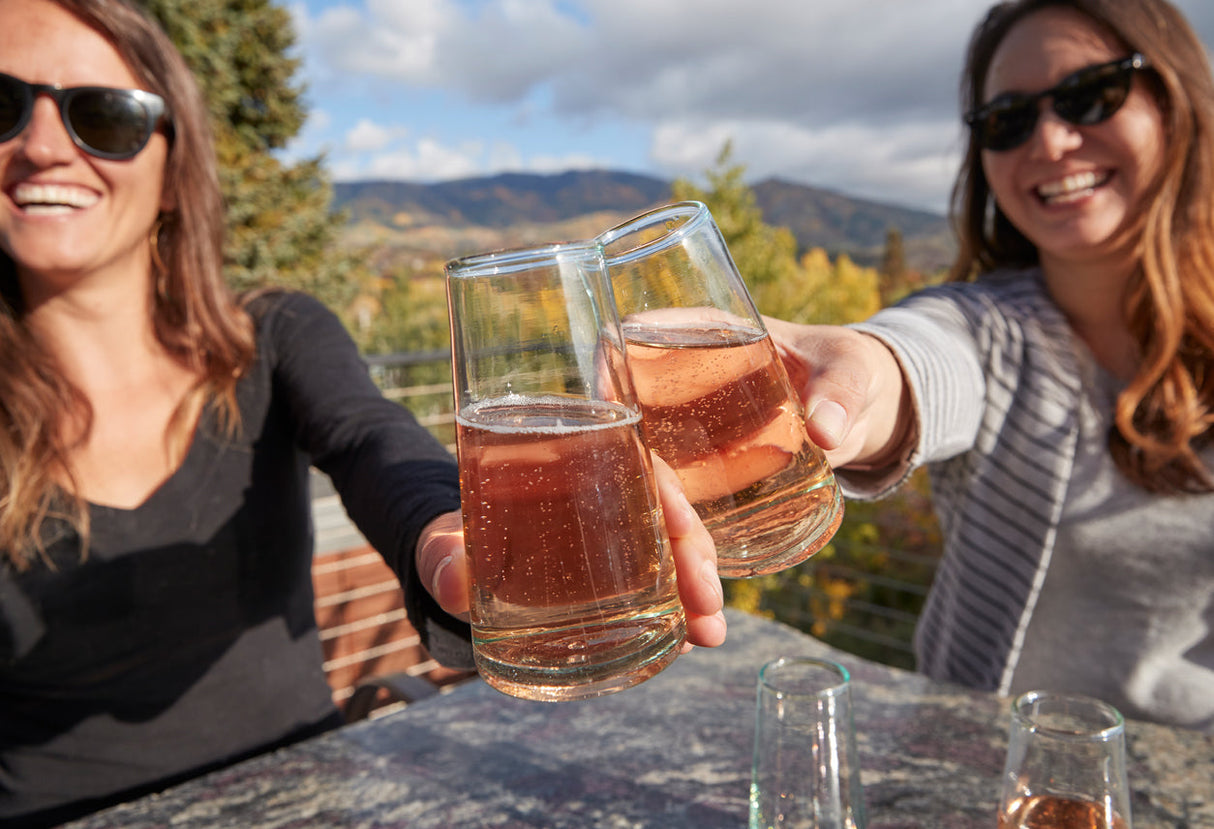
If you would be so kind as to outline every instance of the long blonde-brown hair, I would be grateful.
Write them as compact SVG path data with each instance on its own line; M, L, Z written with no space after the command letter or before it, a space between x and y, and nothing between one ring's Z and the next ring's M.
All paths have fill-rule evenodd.
M1165 0L1016 0L995 5L971 37L960 93L963 112L980 106L991 59L1007 33L1025 16L1044 8L1070 8L1085 15L1117 37L1129 52L1144 54L1150 67L1145 77L1163 113L1166 144L1163 165L1139 219L1140 262L1125 298L1126 322L1140 349L1141 366L1118 400L1108 445L1116 464L1137 486L1163 493L1214 491L1214 480L1197 454L1211 443L1214 420L1214 140L1214 82L1204 48L1185 18ZM1006 217L995 201L982 168L980 150L972 134L953 192L953 215L961 245L950 276L956 280L973 279L1000 267L1027 267L1038 263L1038 250Z
M161 28L127 0L51 0L109 39L144 87L162 96L168 105L170 144L163 185L175 194L173 210L162 214L152 229L151 321L158 341L179 361L201 378L189 400L182 402L177 419L199 401L216 403L223 423L233 429L239 424L234 387L253 357L252 324L223 279L224 214L207 108L187 65ZM49 520L65 520L86 540L89 510L84 502L58 485L57 480L72 480L63 424L76 417L88 428L92 413L86 398L66 378L24 325L24 306L12 258L0 250L0 558L23 570L41 549Z

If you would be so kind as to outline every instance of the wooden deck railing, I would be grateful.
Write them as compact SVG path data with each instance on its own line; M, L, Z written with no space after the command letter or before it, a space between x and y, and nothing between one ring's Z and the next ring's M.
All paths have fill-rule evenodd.
M336 704L342 709L359 683L371 677L401 673L424 678L438 686L464 678L468 673L444 668L432 659L422 646L418 635L405 614L401 589L395 575L369 545L316 556L313 566L316 616L325 660L324 667Z

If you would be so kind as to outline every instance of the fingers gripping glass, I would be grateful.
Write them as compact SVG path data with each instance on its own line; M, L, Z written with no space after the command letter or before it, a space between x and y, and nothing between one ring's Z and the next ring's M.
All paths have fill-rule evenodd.
M167 118L167 107L162 97L147 91L84 86L68 88L44 84L32 84L0 72L0 144L15 137L29 124L37 95L46 94L56 102L65 128L77 147L96 157L111 160L129 159L142 151L161 120Z
M1083 68L1068 76L1052 88L1033 94L1005 93L967 114L965 119L980 147L993 151L1007 151L1024 144L1033 134L1039 116L1041 99L1049 98L1054 112L1065 121L1075 126L1088 126L1100 123L1113 116L1127 99L1135 72L1147 67L1147 60L1140 54L1136 53L1126 58Z

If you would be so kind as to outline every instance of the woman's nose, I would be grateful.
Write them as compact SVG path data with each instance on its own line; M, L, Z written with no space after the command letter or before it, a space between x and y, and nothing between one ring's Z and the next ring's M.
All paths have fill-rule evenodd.
M1050 106L1043 106L1030 140L1033 155L1051 160L1056 160L1081 145L1083 138L1079 128L1057 115Z
M57 163L67 163L74 159L79 153L62 119L56 101L45 95L39 95L35 97L30 119L21 133L11 140L19 142L22 153L38 166L50 166Z

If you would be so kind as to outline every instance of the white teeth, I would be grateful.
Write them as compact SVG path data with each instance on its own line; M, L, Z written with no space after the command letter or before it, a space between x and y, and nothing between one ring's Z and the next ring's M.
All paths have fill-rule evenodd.
M1066 176L1059 180L1040 185L1037 189L1038 195L1045 200L1063 200L1080 196L1086 194L1107 180L1110 174L1106 172L1099 174L1089 171Z
M24 207L24 213L31 215L58 215L70 213L76 209L70 206L64 205L54 205L32 204Z
M72 186L49 184L26 184L15 186L12 197L14 202L23 207L35 209L39 212L55 212L72 208L85 208L90 207L99 201L99 196L93 191L83 188ZM42 208L56 208L53 210L47 210Z

